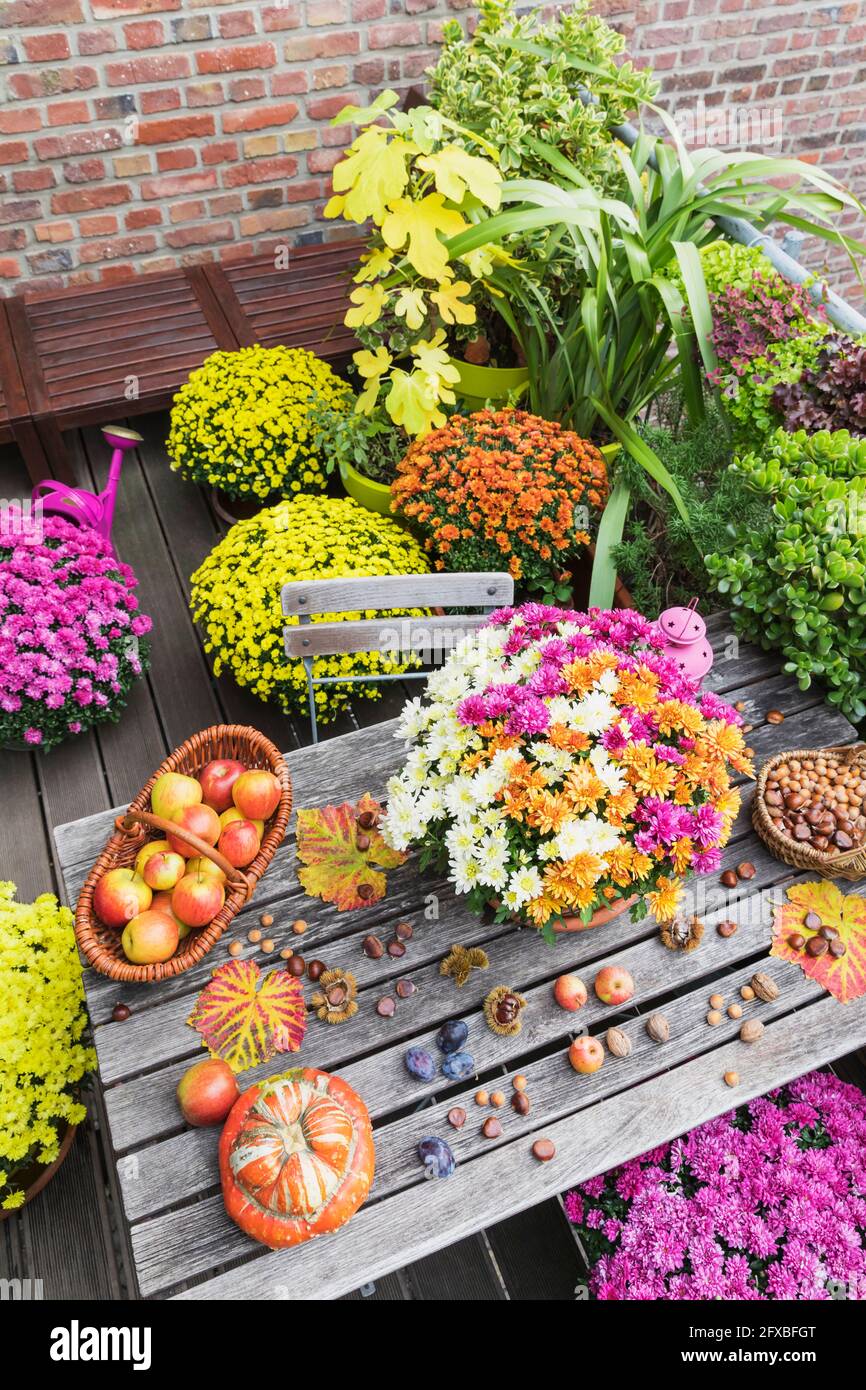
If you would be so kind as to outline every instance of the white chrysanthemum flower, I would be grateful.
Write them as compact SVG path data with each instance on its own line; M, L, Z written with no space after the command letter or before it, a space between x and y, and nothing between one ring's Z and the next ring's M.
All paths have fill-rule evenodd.
M458 860L452 860L449 879L453 884L456 893L466 893L479 884L480 880L480 869L475 859L462 857Z
M541 894L543 886L541 876L537 868L533 866L527 866L512 874L508 884L506 899L510 907L519 908Z
M595 683L596 688L612 696L617 689L619 684L619 677L618 672L614 669L607 669L601 673Z
M589 760L599 778L610 793L616 794L624 790L627 785L627 780L621 768L611 760L609 753L601 744L596 744L589 753Z
M617 847L621 840L616 829L593 813L589 813L583 816L571 818L565 821L555 839L558 854L565 860L573 858L576 854L587 852L602 856Z
M619 711L607 694L602 691L591 690L580 700L575 708L571 723L572 727L582 732L596 736L602 733L612 725L619 715Z
M538 859L544 862L548 862L560 856L556 839L539 842L536 852Z

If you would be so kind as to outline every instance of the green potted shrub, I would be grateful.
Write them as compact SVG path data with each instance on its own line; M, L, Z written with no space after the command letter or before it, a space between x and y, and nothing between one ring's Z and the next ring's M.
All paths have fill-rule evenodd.
M308 419L312 443L329 473L337 469L347 494L368 510L387 516L391 515L391 484L410 441L404 430L394 425L383 408L379 406L369 414L336 410L324 400L318 400L311 407Z

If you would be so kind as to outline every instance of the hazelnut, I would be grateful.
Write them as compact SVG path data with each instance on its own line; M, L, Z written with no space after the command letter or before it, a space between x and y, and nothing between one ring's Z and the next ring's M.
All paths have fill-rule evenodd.
M241 955L243 948L241 941L233 940L228 947L228 952L231 956L236 958Z
M722 1013L718 1010L710 1010L706 1016L706 1021L709 1025L714 1027L719 1025L722 1021Z
M724 1075L724 1081L727 1086L734 1087L738 1085L740 1080L739 1075L736 1071L727 1071Z
M741 1040L747 1043L753 1043L758 1041L762 1035L764 1030L764 1025L759 1019L749 1019L741 1027L739 1035Z
M297 919L292 924L292 932L298 935L304 934L308 929L308 923L302 919Z
M623 1030L612 1026L606 1031L605 1040L609 1052L614 1056L620 1058L628 1057L632 1050L632 1045L630 1040Z
M525 1074L516 1074L513 1079L512 1084L515 1091L525 1091L528 1083Z
M267 938L261 944L261 949L264 953L271 954L275 949L275 943L273 939Z
M670 1036L670 1027L667 1019L663 1014L657 1013L653 1013L648 1019L645 1026L646 1031L649 1037L654 1041L661 1043L666 1042Z
M763 1002L771 1002L779 997L780 990L775 980L765 972L758 972L751 978L751 985L757 997Z
M741 987L739 992L742 999L747 1002L752 1001L755 997L754 989L749 985L745 985Z
M287 947L280 950L279 954L282 959L287 960L293 955L292 948Z
M742 1017L743 1013L743 1007L738 1003L733 1003L728 1006L727 1013L731 1019L738 1019Z
M252 943L258 943L262 938L263 932L255 927L248 932L248 940Z
M273 915L269 913L263 913L260 918L260 923L262 927L267 928L272 927L274 920Z
M476 1104L480 1106L485 1106L488 1104L489 1096L487 1090L480 1089L475 1094L474 1099Z
M715 993L709 997L709 1005L711 1009L720 1010L724 1005L725 1001L724 996L717 993Z
M497 1090L490 1093L490 1104L495 1107L501 1107L505 1102L506 1097L502 1091Z

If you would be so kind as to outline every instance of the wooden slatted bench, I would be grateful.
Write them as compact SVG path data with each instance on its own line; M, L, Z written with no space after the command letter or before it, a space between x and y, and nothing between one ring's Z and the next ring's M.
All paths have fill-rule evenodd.
M62 436L67 430L167 408L179 387L210 353L259 343L270 346L281 343L308 348L334 364L344 364L356 343L342 322L348 304L349 274L358 254L357 243L342 242L291 249L285 266L272 254L222 266L216 263L142 276L121 285L88 286L30 299L16 296L0 301L0 437L18 441L33 482L52 474L66 481L74 480Z

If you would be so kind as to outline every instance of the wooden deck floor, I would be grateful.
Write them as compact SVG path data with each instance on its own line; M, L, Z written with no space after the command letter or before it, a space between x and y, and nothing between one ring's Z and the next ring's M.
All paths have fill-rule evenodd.
M163 449L168 417L156 415L134 421L146 441L125 465L114 529L117 552L137 572L142 609L153 618L152 665L146 680L138 682L121 719L44 755L0 751L0 786L8 813L0 823L0 879L13 879L23 902L58 886L50 828L131 799L168 751L199 729L220 721L252 723L285 749L310 742L307 721L291 721L238 688L229 676L214 680L187 607L189 578L221 533L204 493L170 472ZM34 1204L0 1224L0 1278L41 1279L46 1299L123 1299L130 1287L111 1174L100 1134L98 1085L89 1096L89 1116L60 1172ZM583 1273L577 1249L557 1203L549 1203L382 1280L372 1297L396 1300L571 1299ZM109 455L98 429L67 435L80 483L103 487ZM397 690L386 701L358 701L356 716L325 727L324 737L396 714L405 696ZM0 450L0 499L30 496L21 456L10 446Z

